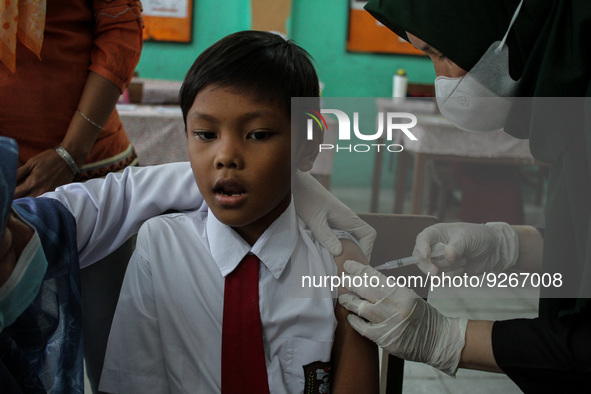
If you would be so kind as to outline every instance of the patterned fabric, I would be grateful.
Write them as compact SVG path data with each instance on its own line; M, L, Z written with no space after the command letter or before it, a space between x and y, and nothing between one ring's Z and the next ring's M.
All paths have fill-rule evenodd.
M46 0L3 0L0 4L0 60L14 73L16 70L16 46L17 36L20 41L35 54L40 58L40 54L43 40L45 21Z
M132 144L129 144L128 148L124 151L112 157L95 162L86 164L81 167L81 173L74 178L74 182L82 182L90 179L103 177L112 172L118 172L123 171L126 167L138 165L138 157Z
M51 198L24 198L14 202L13 207L26 221L36 228L49 264L45 278L37 297L31 306L10 326L0 333L0 386L3 392L11 392L41 393L45 392L64 393L84 393L83 370L80 283L79 267L76 240L76 225L73 217L62 204ZM4 391L5 387L13 390Z

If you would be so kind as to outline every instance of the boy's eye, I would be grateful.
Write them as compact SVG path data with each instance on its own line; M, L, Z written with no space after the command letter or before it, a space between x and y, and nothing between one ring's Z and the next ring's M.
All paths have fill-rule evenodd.
M207 141L212 140L216 138L216 134L214 132L206 131L194 131L193 134L196 138L200 140Z
M248 134L247 138L253 140L259 141L263 141L267 139L272 134L268 131L253 131Z

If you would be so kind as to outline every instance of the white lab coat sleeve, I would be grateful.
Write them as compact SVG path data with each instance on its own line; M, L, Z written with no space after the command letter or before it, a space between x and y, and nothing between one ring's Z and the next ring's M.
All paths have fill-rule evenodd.
M73 183L60 187L54 192L47 193L42 196L59 200L74 216L77 226L77 243L81 268L96 262L116 249L131 236L136 233L145 220L169 210L185 211L207 208L196 185L189 162L182 162L146 167L127 167L123 173L110 173L103 179L95 179L82 183Z
M100 392L119 393L169 393L169 388L167 372L162 349L163 346L159 329L157 312L150 264L147 258L143 257L141 251L142 247L138 236L138 246L131 259L126 273L111 329L99 388Z

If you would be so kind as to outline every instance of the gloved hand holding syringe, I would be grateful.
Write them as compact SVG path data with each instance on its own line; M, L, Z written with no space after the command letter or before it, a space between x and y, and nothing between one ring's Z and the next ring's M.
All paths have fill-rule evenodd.
M416 264L421 261L419 257L413 256L407 257L389 261L373 268L379 271L382 270L393 269L405 266ZM430 256L431 259L436 258L442 258L445 252L444 247L446 246L442 243L436 243L432 248Z

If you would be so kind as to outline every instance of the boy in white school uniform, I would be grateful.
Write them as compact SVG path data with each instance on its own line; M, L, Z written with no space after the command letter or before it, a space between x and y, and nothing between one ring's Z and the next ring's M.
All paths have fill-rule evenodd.
M293 130L297 154L291 155L292 128L290 115L291 97L318 97L318 79L308 55L303 49L273 33L248 31L233 34L219 41L200 55L187 74L180 95L187 132L191 165L197 185L208 206L208 211L173 214L149 220L140 229L136 250L128 267L110 336L100 387L100 391L126 393L200 392L284 393L317 392L330 381L332 392L378 392L377 353L374 345L354 332L346 321L347 312L334 301L335 291L322 288L322 297L295 298L292 294L293 282L301 283L301 275L337 275L345 259L365 258L353 240L343 241L343 254L335 258L315 240L296 214L291 197L291 176L296 167L303 171L310 170L318 145L304 140L305 130ZM254 257L254 292L243 275ZM249 307L241 297L255 304L256 318L242 316Z

